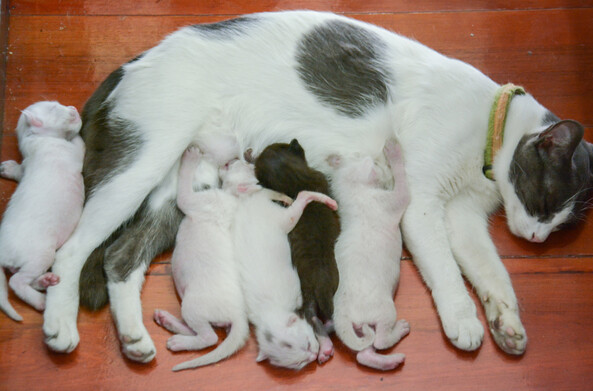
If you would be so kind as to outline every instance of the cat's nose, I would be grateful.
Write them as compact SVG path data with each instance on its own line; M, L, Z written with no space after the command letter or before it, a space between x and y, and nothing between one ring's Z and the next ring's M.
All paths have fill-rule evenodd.
M545 237L541 237L537 235L535 234L537 233L533 233L531 239L528 239L532 242L536 243L540 243L544 242L546 238Z

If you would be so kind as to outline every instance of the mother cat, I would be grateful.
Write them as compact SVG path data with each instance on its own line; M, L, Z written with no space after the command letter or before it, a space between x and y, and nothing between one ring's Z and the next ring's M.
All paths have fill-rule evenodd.
M82 275L83 304L99 307L105 298L100 278L103 259L111 305L124 353L131 359L148 363L157 352L142 322L140 295L144 271L152 258L173 243L180 216L174 203L178 159L187 146L230 132L236 136L242 149L252 148L257 155L269 144L299 138L313 167L332 175L325 158L330 154L379 156L386 139L395 135L403 149L412 200L402 222L405 242L432 293L446 336L461 350L474 350L480 346L484 331L459 271L463 271L481 298L492 335L501 349L512 354L524 353L527 339L510 279L487 232L487 217L503 200L511 232L533 241L544 241L550 232L578 216L592 181L590 165L591 146L583 141L583 126L573 121L561 121L527 94L516 95L509 104L502 144L493 162L494 181L487 179L483 172L489 125L489 114L500 86L467 64L445 57L417 43L377 27L332 14L312 12L287 12L251 15L215 24L190 26L171 35L155 47L113 72L86 103L82 133L88 148L84 171L88 198L79 225L69 241L58 251L53 271L61 277L61 283L49 288L43 328L48 346L58 352L71 352L80 342L76 326L79 275L88 257L90 261Z

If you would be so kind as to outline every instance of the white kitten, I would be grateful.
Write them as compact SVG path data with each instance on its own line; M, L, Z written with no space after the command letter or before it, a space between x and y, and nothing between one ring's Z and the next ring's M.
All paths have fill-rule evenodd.
M385 349L391 347L409 332L409 324L404 320L397 321L393 297L399 278L399 266L402 248L402 242L399 223L409 201L400 147L390 139L385 146L384 151L393 173L394 190L384 190L385 181L379 178L380 171L371 157L345 159L334 155L328 158L328 163L336 168L332 185L342 207L340 215L343 228L337 241L335 251L340 280L334 299L334 323L337 336L350 348L358 352L357 361L361 364L378 369L387 370L397 367L406 358L402 353L385 356L376 354L375 349Z
M56 102L36 102L23 111L16 129L23 161L21 165L13 161L3 162L0 168L0 176L21 181L13 195L4 214L0 228L0 266L15 271L9 282L10 286L21 299L41 312L45 306L45 295L37 291L59 283L59 277L51 273L46 273L53 263L56 251L68 238L74 229L81 215L84 198L84 186L81 174L84 154L84 144L78 133L81 127L81 120L76 108L64 106ZM17 313L8 301L6 279L3 272L0 278L0 308L14 320L21 321L22 317Z
M227 337L215 350L198 358L175 366L174 371L198 367L218 362L236 352L245 342L249 334L249 327L233 249L233 240L231 230L238 201L234 194L238 194L237 188L244 188L245 182L241 175L241 162L233 163L230 169L225 168L225 190L216 188L218 184L218 174L213 182L205 187L202 181L202 191L194 192L192 188L193 173L208 171L204 166L216 167L194 147L187 150L182 158L179 177L177 204L185 216L178 231L175 249L171 258L173 276L178 293L182 300L181 312L185 323L165 311L156 310L154 316L156 322L176 334L168 340L167 347L173 351L202 349L217 343L218 337L211 325L231 326ZM199 181L208 176L198 176Z
M287 234L294 228L307 204L313 201L323 202L334 210L338 207L335 202L324 194L309 192L301 192L289 208L285 208L272 202L278 193L263 188L246 198L239 205L235 221L235 249L238 259L242 283L250 321L255 325L259 349L258 362L267 359L274 365L294 369L300 369L317 358L319 345L312 329L305 319L298 317L295 312L302 304L302 299L298 275L292 264Z

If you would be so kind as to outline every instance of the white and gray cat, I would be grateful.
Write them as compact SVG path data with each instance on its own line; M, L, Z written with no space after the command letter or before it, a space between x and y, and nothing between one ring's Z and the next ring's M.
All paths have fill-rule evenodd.
M523 354L528 339L519 315L519 307L508 275L488 234L488 215L504 203L510 230L528 240L543 241L550 233L580 216L591 187L591 146L583 141L583 127L574 121L560 121L528 94L516 96L509 104L503 142L493 161L494 181L483 176L484 152L487 142L489 114L500 86L470 65L446 57L414 41L369 24L329 13L297 11L249 15L212 25L189 26L173 33L153 48L113 72L85 104L83 133L89 144L85 176L95 178L77 230L57 254L54 270L63 282L49 288L44 323L45 342L53 351L70 352L77 346L78 276L88 256L141 208L132 221L116 234L120 243L159 243L145 250L144 259L132 261L108 249L104 264L117 264L143 273L151 255L165 248L173 240L163 241L175 227L155 217L166 216L173 210L169 203L152 203L153 190L165 186L175 164L187 146L199 140L206 131L233 131L243 151L251 147L256 154L272 143L298 139L305 149L311 166L331 175L326 159L330 154L378 156L387 138L396 137L403 151L411 200L402 222L404 240L433 296L446 335L458 349L473 350L481 346L484 330L462 277L462 271L474 287L483 304L490 329L498 347L511 354ZM122 342L138 349L128 357L146 362L154 357L152 342L143 325L138 304L125 313L127 333L134 336ZM139 301L140 282L127 272L109 275ZM148 223L152 229L139 229Z
M81 120L76 108L63 106L57 102L41 101L26 108L20 116L16 130L23 160L21 165L14 161L4 161L0 167L0 176L20 182L9 202L0 226L0 300L0 307L8 316L19 322L23 318L16 312L8 300L6 278L2 269L7 268L13 271L9 284L18 297L39 311L45 309L45 295L38 291L59 283L59 276L47 271L53 264L56 250L66 241L74 229L82 212L84 197L84 188L82 174L83 157L85 148L82 139L78 134L81 127Z

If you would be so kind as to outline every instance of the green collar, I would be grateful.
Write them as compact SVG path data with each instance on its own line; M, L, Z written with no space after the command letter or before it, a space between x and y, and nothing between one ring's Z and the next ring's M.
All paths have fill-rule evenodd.
M496 154L502 145L507 114L512 98L516 95L525 95L525 90L521 87L510 83L500 87L496 92L494 102L491 108L489 117L487 143L484 154L484 160L483 173L489 180L494 180L493 171L493 161Z

